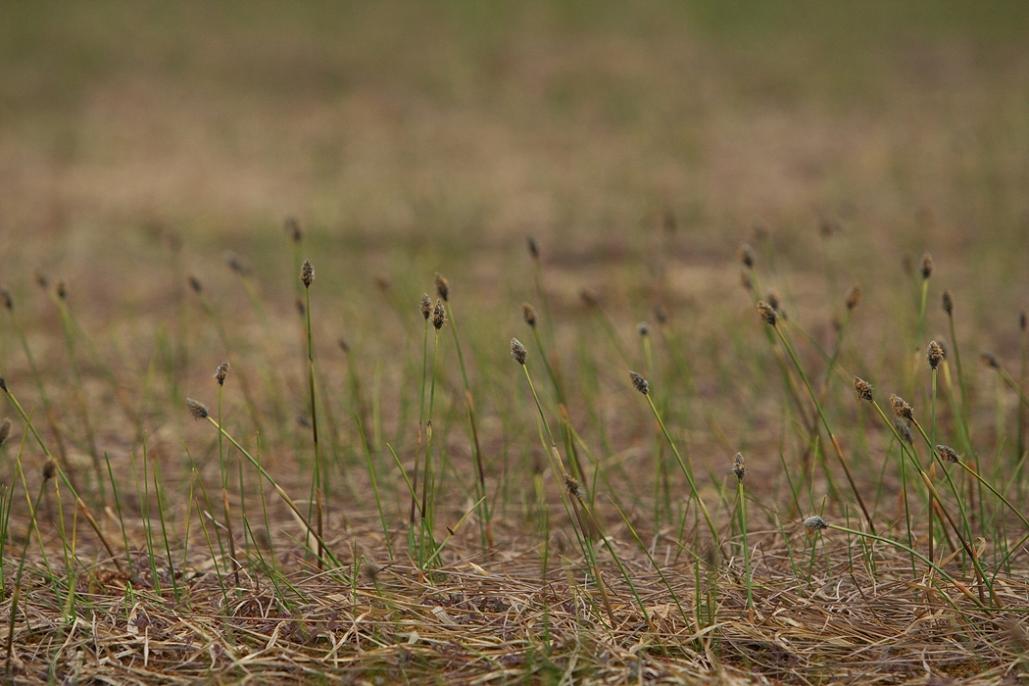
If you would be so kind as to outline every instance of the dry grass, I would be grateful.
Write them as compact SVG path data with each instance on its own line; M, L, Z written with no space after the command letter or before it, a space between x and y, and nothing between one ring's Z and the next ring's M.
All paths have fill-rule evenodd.
M15 318L0 310L0 374L31 422L7 400L0 409L12 422L0 451L3 632L14 609L9 676L18 683L314 682L397 683L1016 683L1029 678L1029 563L1024 536L1027 335L1018 318L1025 306L1029 137L1023 9L1016 3L975 12L959 3L870 3L849 14L811 3L803 20L778 9L727 10L721 4L564 7L538 2L489 13L457 1L435 11L399 2L360 8L237 6L143 9L107 5L20 5L0 27L0 259ZM936 464L915 426L908 461L891 428L851 388L854 375L870 380L879 405L898 393L934 442L951 446L1014 506L1006 506L960 466ZM448 321L437 339L418 307L438 271L449 276ZM322 516L313 517L312 387L325 491ZM318 270L309 294L314 362L309 368L299 263L307 257ZM815 406L822 411L882 541L874 542ZM723 545L716 547L670 445L680 448ZM753 245L755 293L741 289L738 246ZM753 310L775 292L780 340ZM508 342L520 339L546 426ZM198 398L228 434L190 416L184 399ZM944 511L932 517L916 463L928 473ZM323 533L328 551L321 569L301 518ZM297 211L305 235L298 247L281 228L282 218ZM232 439L259 461L298 512L241 456ZM935 384L925 353L930 339L944 347ZM631 385L629 368L646 377L655 412ZM100 490L91 443L113 473ZM42 481L47 450L62 467L56 479ZM732 471L737 450L746 457L743 492ZM977 581L964 538L992 583ZM936 268L923 282L919 259L929 249ZM819 513L831 528L807 531L803 519ZM954 295L953 322L939 305L945 287ZM416 511L413 522L408 484L418 464ZM230 361L221 402L214 369ZM928 556L931 526L935 570L899 545ZM523 322L522 302L535 306L536 329ZM844 304L855 283L864 296L851 310ZM528 233L539 241L538 262L524 248ZM240 561L237 585L225 523ZM1001 369L978 362L989 350Z

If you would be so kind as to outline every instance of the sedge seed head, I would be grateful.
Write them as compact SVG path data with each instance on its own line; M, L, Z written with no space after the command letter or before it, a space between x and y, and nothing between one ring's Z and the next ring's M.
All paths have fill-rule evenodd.
M896 416L903 419L909 420L913 420L913 410L911 405L906 401L894 393L889 399L890 404L893 411Z
M433 326L437 331L443 328L446 320L446 311L442 301L441 300L437 300L433 308L432 319Z
M813 515L806 518L803 523L804 527L810 532L813 532L825 529L829 526L822 517L817 515Z
M913 445L913 436L908 422L896 417L894 420L894 427L901 438L906 444Z
M927 252L923 254L921 264L921 274L923 279L926 280L930 278L934 268L933 260L930 254Z
M580 487L578 483L575 479L570 476L566 475L564 478L565 486L569 494L573 497L577 498L580 494Z
M58 298L63 301L67 300L68 294L68 290L65 282L63 280L58 282L55 288L55 293Z
M669 316L667 311L662 304L659 303L654 306L653 313L654 311L654 316L659 325L665 325L668 321Z
M587 307L596 307L599 303L599 299L595 292L585 288L580 290L579 295L581 302Z
M48 290L50 282L48 276L44 273L38 270L35 274L35 280L40 289L44 290Z
M860 400L869 401L873 400L873 388L871 384L863 379L855 376L853 384L856 392Z
M847 310L854 310L860 303L862 296L862 292L859 286L855 285L848 291L845 302Z
M931 340L927 347L927 358L931 368L935 370L945 358L945 352L943 347L935 340Z
M306 288L310 287L315 277L315 270L310 260L305 259L301 268L301 281Z
M444 276L439 273L436 273L434 279L435 287L439 298L445 302L449 302L449 282Z
M0 301L2 301L4 307L9 311L13 311L14 304L12 294L8 289L0 287Z
M937 452L944 461L951 463L956 463L959 461L959 457L956 451L947 445L939 444L936 447Z
M528 326L535 327L537 323L537 314L535 309L530 303L523 303L522 308L523 319Z
M951 315L953 312L953 301L952 296L949 290L945 290L942 295L942 307L946 314Z
M1000 364L996 356L989 352L985 352L981 354L980 358L983 364L990 368L995 369L1000 369Z
M739 258L742 265L748 270L753 269L755 263L755 259L753 250L749 244L743 243L739 249Z
M214 377L216 380L219 386L223 386L226 380L230 367L229 362L225 361L217 366Z
M298 220L294 216L290 216L285 219L284 228L288 236L293 243L298 244L302 242L303 238L303 234Z
M527 358L527 350L524 345L516 338L512 338L510 344L510 348L513 359L520 365L525 365Z
M2 422L0 422L0 448L5 444L9 437L11 432L12 424L9 418L4 418Z
M640 337L644 338L648 336L650 332L649 326L647 322L641 322L637 324L637 332Z
M342 337L338 339L337 343L341 351L345 354L349 354L350 350L349 344L345 338Z
M194 293L198 295L202 294L203 290L202 284L198 278L191 274L188 278L188 284L190 288Z
M777 317L776 310L768 303L764 301L759 301L756 306L759 315L765 323L773 327L776 325Z
M207 418L209 414L208 408L202 403L191 398L187 398L186 401L187 406L193 418L198 420Z
M419 305L422 315L425 320L428 320L432 313L432 303L431 298L426 292L421 297Z
M638 392L644 395L649 395L649 382L641 375L634 371L630 371L629 374L632 384Z
M56 464L53 459L48 459L45 463L43 467L42 474L44 481L48 481L55 477L56 471Z
M1025 332L1027 329L1027 324L1029 324L1029 319L1027 319L1027 314L1025 311L1021 311L1019 318L1019 327L1022 332ZM10 309L10 306L7 307Z
M8 388L5 379L2 377L0 377L0 388L3 392L8 393Z
M527 236L526 243L527 241L527 247L530 257L534 260L538 260L540 257L540 250L537 240L532 236Z
M249 276L250 268L241 256L234 252L230 251L225 253L225 261L228 268L234 273L241 277Z
M742 481L745 474L745 464L743 454L737 451L733 461L733 472L738 481Z

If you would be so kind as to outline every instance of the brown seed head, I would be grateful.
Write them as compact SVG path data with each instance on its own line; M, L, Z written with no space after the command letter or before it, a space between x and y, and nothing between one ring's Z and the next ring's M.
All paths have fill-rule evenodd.
M1027 320L1027 314L1025 311L1021 311L1019 318L1019 326L1021 331L1025 332L1027 329L1027 324L1029 324L1029 320Z
M776 292L770 291L766 297L766 301L770 307L778 313L780 310L780 301L778 296Z
M348 354L350 350L350 347L346 339L342 337L338 339L337 343L339 347L344 354Z
M640 337L647 337L650 332L649 325L645 322L641 322L637 324L637 332Z
M439 297L445 302L449 302L449 282L445 277L436 272L434 280L436 290Z
M203 292L203 287L201 283L197 277L191 274L188 278L188 284L192 291L198 295Z
M995 369L1000 369L1000 364L998 360L994 354L987 352L981 354L980 358L983 364L990 368Z
M956 463L959 461L959 457L955 450L946 445L938 444L936 447L937 452L944 461L951 463Z
M952 315L953 311L953 300L951 294L948 290L945 290L942 295L942 307L946 314Z
M527 357L527 350L523 344L516 338L512 338L510 344L510 348L512 356L518 364L525 365Z
M578 497L580 494L580 487L578 483L575 479L570 476L565 475L564 479L565 485L568 492L572 497Z
M208 408L203 404L191 398L187 398L186 403L189 410L194 419L206 419L209 415Z
M845 302L847 310L854 310L859 304L862 297L862 293L859 286L855 285L848 291Z
M523 303L522 307L523 321L531 327L535 327L537 323L537 314L535 309L530 303Z
M533 236L527 236L527 247L530 257L534 260L538 260L540 257L540 251L539 246L536 240Z
M909 445L913 444L913 437L909 423L899 418L894 418L894 426L897 432L903 441Z
M6 393L8 392L8 388L5 379L2 377L0 377L0 390L4 391Z
M667 323L669 315L666 309L662 304L659 303L654 306L654 316L659 325L663 325Z
M223 386L227 377L230 367L229 363L226 361L218 365L214 377L219 385L219 386Z
M935 340L931 340L927 347L927 358L931 368L935 370L945 358L945 352L942 346Z
M579 295L581 302L588 307L596 307L599 303L598 296L593 291L584 288L580 290Z
M743 243L739 249L739 260L746 269L753 269L755 263L755 259L753 250L749 244Z
M909 403L895 394L894 394L889 397L889 401L894 414L898 417L908 420L913 420L913 409Z
M738 452L734 455L733 467L733 471L738 481L742 481L745 474L745 465L742 453Z
M43 290L47 290L50 284L48 276L44 272L37 271L35 274L35 280L38 286Z
M313 282L315 275L315 270L310 260L305 259L302 265L301 272L301 280L305 288L309 288Z
M288 236L293 242L298 244L302 241L303 237L299 222L295 217L290 216L285 219L284 228Z
M4 307L9 311L13 311L13 298L9 290L5 288L0 288L0 301L2 301Z
M42 474L44 481L48 481L55 477L56 471L56 464L53 459L48 459L45 463L43 467Z
M776 325L777 317L776 310L765 301L759 301L756 306L759 315L765 323L773 327Z
M804 527L810 532L813 532L825 529L829 526L821 516L814 515L806 518L803 523Z
M629 374L634 388L640 393L644 395L649 395L649 382L642 376L634 371L630 371Z
M427 293L423 293L420 300L419 307L424 319L427 321L432 313L432 302L430 297Z
M225 260L226 264L230 270L239 276L244 277L249 275L250 271L249 267L241 256L234 252L228 251L225 255Z
M933 271L934 265L933 260L930 254L927 252L922 256L921 269L921 274L923 279L925 280L929 279Z
M433 308L432 321L434 328L438 331L444 326L446 319L446 310L441 300L437 300Z
M873 400L873 388L870 383L859 377L855 377L853 382L854 388L860 400L869 401Z
M67 286L63 280L58 282L55 288L55 293L58 298L63 301L67 300L68 293Z
M12 426L11 420L5 417L1 423L0 421L0 447L2 447L6 442L10 435L11 430Z

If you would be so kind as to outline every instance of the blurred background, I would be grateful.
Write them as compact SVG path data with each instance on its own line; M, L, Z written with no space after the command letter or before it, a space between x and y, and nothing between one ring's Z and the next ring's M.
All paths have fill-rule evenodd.
M20 290L35 270L61 274L106 304L119 284L106 279L160 258L154 238L170 232L182 240L194 269L232 248L286 282L282 221L295 214L319 250L350 276L413 271L423 281L440 267L492 283L531 233L539 238L548 258L581 277L566 290L611 275L611 265L635 269L656 252L680 261L682 286L736 284L735 270L725 270L740 242L749 241L793 275L815 270L828 248L845 257L839 282L901 279L903 263L931 250L955 283L972 282L982 302L1025 300L1029 229L1029 3L1013 1L700 2L312 2L7 2L0 11L0 246L5 280ZM145 282L121 300L149 304Z

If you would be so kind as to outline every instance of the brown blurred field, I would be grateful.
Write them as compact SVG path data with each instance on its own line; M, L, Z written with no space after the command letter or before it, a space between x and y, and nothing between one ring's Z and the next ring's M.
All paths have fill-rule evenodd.
M899 450L890 432L852 398L851 377L868 377L881 401L896 391L924 418L932 405L925 345L933 337L964 356L942 379L936 402L940 442L957 445L963 420L982 473L1024 508L1026 331L1018 322L1029 301L1029 4L1018 2L643 2L125 3L6 2L0 9L0 285L11 291L16 319L0 317L0 371L50 444L63 433L69 470L90 483L90 423L124 493L122 517L92 483L84 497L133 570L114 584L112 562L80 520L73 575L64 566L55 494L48 494L38 533L25 538L44 454L9 403L0 412L16 421L0 469L7 504L0 634L5 637L22 544L28 560L8 673L21 682L351 681L355 683L663 682L788 683L1014 683L1029 677L1024 521L960 480L989 564L998 565L999 607L953 609L935 593L966 599L936 578L933 592L911 578L907 555L881 545L863 561L860 540L831 530L815 545L798 523L812 512L859 529L863 523L820 433L813 484L790 496L807 453L805 422L816 417L793 371L805 410L794 411L778 373L783 349L769 345L741 279L740 244L754 247L756 299L774 294L884 535L901 541ZM199 510L220 518L217 432L187 415L186 395L215 406L214 366L230 359L224 421L299 501L308 502L312 459L297 257L311 258L317 273L311 295L324 449L334 468L326 530L346 562L343 577L317 571L293 515L269 499L272 574L236 530L248 574L228 595L199 529ZM441 334L435 430L443 464L436 535L457 527L428 570L410 549L406 487L387 444L410 471L422 446L419 404L423 325L417 302L439 271L449 278L479 424L495 545L480 547L472 455L462 378L449 331ZM529 344L529 363L556 431L563 415L521 312L523 301L537 307L550 362L567 383L567 415L601 466L584 488L655 618L643 618L618 566L596 546L620 620L603 611L562 503L561 476L545 464L534 404L508 348L513 335ZM713 567L696 520L681 532L655 489L655 461L671 459L651 415L627 380L628 367L645 372L735 553ZM731 467L736 450L746 455L755 605L746 607ZM661 574L630 536L629 521L689 604L714 591L719 609L710 623L678 617ZM141 485L143 448L160 467L165 503ZM146 541L158 509L168 525L173 571L157 539ZM142 610L152 623L153 652L144 661L134 623ZM673 464L670 508L677 515L690 496ZM922 254L934 259L923 321L919 318ZM234 511L259 497L255 475L231 495ZM941 564L978 592L961 552ZM295 216L305 236L298 256L282 227ZM945 288L954 295L957 341L939 302ZM1013 382L978 362L982 352L995 354ZM852 285L864 293L851 318L843 302ZM542 247L538 273L525 248L529 235ZM650 322L653 351L642 345L636 323ZM246 264L244 279L225 266L229 253ZM539 581L542 550L553 556L546 583ZM20 330L41 371L34 374L20 342ZM55 407L53 425L43 423L45 395ZM279 595L287 580L298 589L291 604Z

